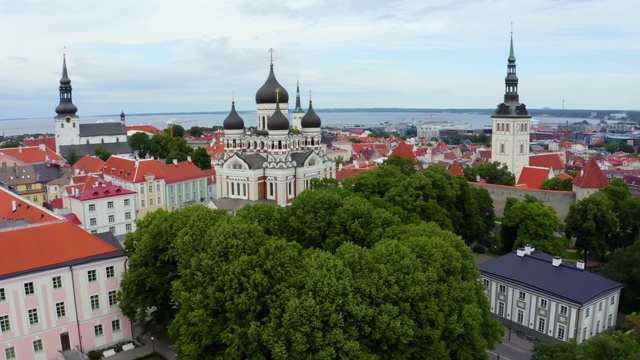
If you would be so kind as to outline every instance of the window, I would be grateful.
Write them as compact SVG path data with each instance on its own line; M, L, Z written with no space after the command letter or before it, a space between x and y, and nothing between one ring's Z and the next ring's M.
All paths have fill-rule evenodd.
M520 154L523 154L524 152L524 145L522 144L520 144Z
M43 346L42 339L38 339L33 341L33 349L35 353L42 352L43 350Z
M126 231L131 231L132 229L132 225L130 224L126 224L125 227Z
M13 347L7 347L9 348L5 348L5 354L6 360L11 360L16 359L16 355L15 348ZM64 125L63 123L62 125Z
M519 291L519 300L525 300L525 296L526 296L525 292L521 291Z
M161 197L157 197L157 202L156 203L157 205L161 205L162 201L161 203Z
M486 288L488 288L490 285L490 281L487 279L483 279L483 282Z
M93 235L97 235L97 230L91 230L91 234Z
M565 330L565 326L561 324L558 324L557 335L556 333L556 338L560 340L564 340Z
M160 189L160 183L156 183L156 191L158 191L159 193Z
M586 308L585 311L585 317L589 317L590 315L590 308Z
M34 195L33 198L33 202L36 203L38 202L38 198L37 195Z
M130 206L130 199L124 199L124 206Z
M111 322L112 330L112 332L119 332L121 330L120 321L121 320L117 319Z
M146 207L146 205L145 200L141 200L141 206L142 208Z
M28 312L28 316L30 325L37 325L39 322L37 308L33 308L35 309L29 309Z
M32 184L27 184L26 186L26 190L32 190Z
M614 305L615 303L615 295L611 297L610 300L610 305Z
M541 297L539 304L539 307L543 309L546 309L547 307L547 303L548 303L546 299L542 299Z
M145 190L144 185L141 185L140 188L140 194L143 194L141 195L145 194Z
M116 231L116 228L114 227L109 227L109 232L113 233L114 235Z
M97 225L97 221L96 218L90 218L90 226L95 226Z
M0 333L8 332L11 331L10 323L8 315L3 315L1 316L0 317Z
M178 202L181 203L182 201L182 196L180 193L178 196Z
M87 274L87 278L89 282L95 282L97 279L97 275L96 270L89 270Z
M540 332L544 333L545 331L546 319L542 317L539 317L538 319L538 323L537 330Z
M560 315L566 316L568 312L568 310L567 306L561 305L560 308Z
M92 295L91 297L90 295L90 300L91 308L93 311L98 310L100 309L99 296L100 295Z
M504 144L500 144L500 153L505 153L505 148Z
M582 331L582 342L584 342L586 340L587 336L587 327L584 327Z
M115 222L115 215L109 215L108 218L108 222L111 223Z
M107 201L107 208L112 209L110 208L114 208L114 203L113 201L109 201L108 203Z
M107 279L115 277L115 270L114 266L107 266L105 270L106 277Z
M127 220L131 219L131 212L125 212L125 219Z
M174 196L171 196L170 199L170 205L173 205L175 203L175 199Z
M612 325L612 318L613 314L609 314L608 316L607 323L607 328L611 327Z
M6 295L5 290L4 288L0 288L0 301L6 301Z
M504 316L504 310L505 306L504 302L498 302L498 315L500 316Z
M522 324L523 324L524 318L524 311L522 309L518 309L517 318L517 323Z
M603 307L603 302L601 302L603 301L599 302L598 307L598 311L602 311Z
M66 315L66 311L65 304L64 302L60 302L55 304L57 317L60 318L65 317Z
M34 286L33 282L29 282L24 284L24 291L25 295L33 295L35 292Z
M170 185L169 188L169 192L173 192L174 190L174 189L173 185Z
M155 199L151 198L149 200L149 206L153 206L154 204L154 200Z
M149 193L153 192L153 186L151 185L149 185L148 188Z
M94 326L94 333L96 337L100 337L103 336L103 328L102 324L99 324Z
M61 276L57 276L52 278L52 283L53 289L57 289L62 288L62 283Z
M90 212L91 211L95 211L96 207L95 204L89 204L88 208Z
M596 324L596 328L595 330L596 334L599 334L600 330L600 325L601 321L599 320L597 320Z
M499 292L504 294L505 292L506 294L506 285L502 284L500 284L499 287Z
M116 296L117 290L113 290L108 292L108 296L109 306L116 306L117 304L117 298Z

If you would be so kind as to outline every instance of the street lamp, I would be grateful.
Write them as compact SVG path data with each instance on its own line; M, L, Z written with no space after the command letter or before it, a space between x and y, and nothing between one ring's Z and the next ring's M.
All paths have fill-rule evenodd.
M155 347L154 338L155 337L151 336L152 346L152 350L155 354Z

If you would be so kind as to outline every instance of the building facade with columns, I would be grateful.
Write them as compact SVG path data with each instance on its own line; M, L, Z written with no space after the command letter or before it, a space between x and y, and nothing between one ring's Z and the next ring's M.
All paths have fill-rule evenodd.
M272 61L268 77L264 84L257 92L255 97L257 108L257 132L250 134L245 130L244 120L237 114L234 101L230 113L223 123L225 134L225 151L215 162L217 198L229 198L253 201L267 200L281 206L291 203L296 196L308 188L312 178L335 178L336 174L335 162L326 156L321 139L321 120L313 109L311 100L306 114L300 118L300 134L292 134L290 130L288 104L289 96L285 88L281 86L275 76ZM296 98L299 104L299 91Z

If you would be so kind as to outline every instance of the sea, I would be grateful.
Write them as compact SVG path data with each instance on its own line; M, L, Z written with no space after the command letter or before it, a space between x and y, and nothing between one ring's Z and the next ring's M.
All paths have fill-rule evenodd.
M384 126L392 127L400 123L408 123L416 125L432 125L444 128L477 129L486 129L492 122L490 115L474 113L446 112L433 113L421 112L385 111L363 111L359 112L347 111L316 110L322 121L323 126L346 127L359 125L363 127ZM153 125L160 129L166 128L169 121L182 125L186 129L194 126L207 127L220 126L228 114L220 112L209 113L143 114L126 115L126 125ZM47 118L0 119L0 134L6 136L28 134L43 133L54 134L54 116ZM595 124L598 120L577 118L562 118L542 116L534 118L541 124L549 125L570 123L586 120ZM119 122L119 115L80 116L80 123ZM256 122L256 112L238 112L245 121L245 126L253 126Z

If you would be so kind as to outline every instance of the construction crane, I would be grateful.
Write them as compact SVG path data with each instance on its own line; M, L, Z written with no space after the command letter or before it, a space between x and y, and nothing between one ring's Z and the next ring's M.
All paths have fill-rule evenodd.
M175 124L180 124L193 123L198 121L196 120L177 120L174 118L170 118L166 123L169 128L169 132L171 137L173 137L173 128Z

